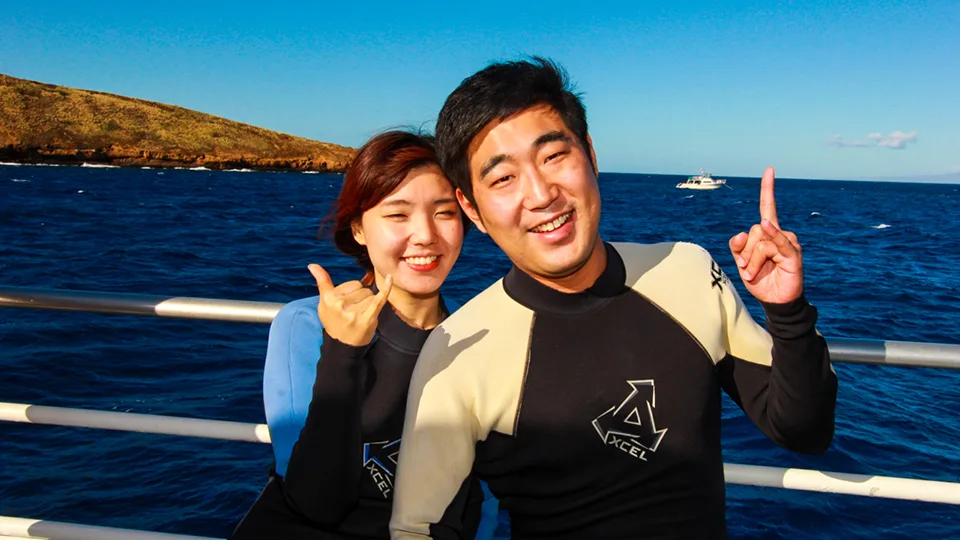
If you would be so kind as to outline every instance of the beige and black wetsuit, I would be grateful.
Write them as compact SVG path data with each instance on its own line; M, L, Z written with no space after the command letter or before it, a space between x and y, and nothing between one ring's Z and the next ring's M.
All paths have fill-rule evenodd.
M721 390L727 392L769 438L792 451L822 453L832 441L837 384L824 339L816 331L817 310L803 298L786 305L764 305L768 332L754 322L729 280L705 250L689 243L654 244L607 244L607 269L588 291L566 295L542 285L515 268L433 331L423 349L412 379L399 464L391 532L394 539L427 537L473 469L510 513L513 539L725 538L725 493L721 449Z

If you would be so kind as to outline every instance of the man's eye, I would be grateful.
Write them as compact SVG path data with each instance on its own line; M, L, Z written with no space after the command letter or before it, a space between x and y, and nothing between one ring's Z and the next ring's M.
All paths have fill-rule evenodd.
M508 181L513 178L513 175L507 175L494 180L491 184L491 186L494 186Z
M565 150L560 152L556 152L550 155L546 158L546 161L550 161L555 159L561 156L566 154Z

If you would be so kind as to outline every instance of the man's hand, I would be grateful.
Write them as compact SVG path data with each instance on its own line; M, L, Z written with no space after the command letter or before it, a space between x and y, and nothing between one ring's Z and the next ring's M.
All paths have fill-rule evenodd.
M773 166L765 170L761 183L760 206L760 223L752 226L749 233L741 232L730 239L729 244L741 277L748 291L761 302L781 304L795 300L803 294L803 271L801 247L794 233L780 229L774 195L774 184L775 178Z

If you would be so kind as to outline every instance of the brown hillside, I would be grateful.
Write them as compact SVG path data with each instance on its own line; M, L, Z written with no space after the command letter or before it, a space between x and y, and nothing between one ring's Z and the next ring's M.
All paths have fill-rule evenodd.
M93 91L82 90L30 81L0 74L0 161L75 163L92 162L125 166L202 166L213 169L240 168L275 170L291 170L342 171L357 152L352 148L306 139L268 130L175 106Z

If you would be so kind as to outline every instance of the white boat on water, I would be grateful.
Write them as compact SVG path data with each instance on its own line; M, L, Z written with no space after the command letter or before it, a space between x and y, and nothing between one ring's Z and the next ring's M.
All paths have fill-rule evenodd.
M712 177L712 173L704 173L702 168L699 169L700 175L691 176L685 181L677 184L675 188L683 189L706 190L712 190L717 189L726 184L726 179L715 179Z

